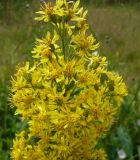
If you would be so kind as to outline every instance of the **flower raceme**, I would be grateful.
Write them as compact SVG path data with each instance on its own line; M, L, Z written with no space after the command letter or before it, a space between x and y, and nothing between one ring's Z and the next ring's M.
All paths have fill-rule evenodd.
M36 13L40 15L36 19L52 26L53 32L49 31L46 34L43 39L37 39L32 52L33 54L33 66L27 61L23 67L18 68L16 74L12 79L11 94L11 102L16 108L16 114L20 115L22 120L28 123L24 130L19 132L14 140L11 155L11 159L16 160L82 160L107 160L107 155L101 141L108 133L119 111L122 98L127 95L126 87L121 76L114 72L108 71L106 58L93 53L97 52L99 45L94 37L87 34L88 26L86 16L87 12L83 8L79 8L80 1L78 0L76 2L63 0L56 0L56 4L46 3L42 3L41 11Z

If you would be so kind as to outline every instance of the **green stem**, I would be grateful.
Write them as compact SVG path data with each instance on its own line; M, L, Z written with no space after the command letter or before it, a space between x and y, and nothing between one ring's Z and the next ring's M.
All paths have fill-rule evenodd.
M58 27L57 23L56 26L56 28L61 40L62 48L63 53L64 57L64 60L66 60L66 56L65 47L65 34L64 25L64 21L63 23L63 28L62 29Z
M61 34L62 38L61 36L62 42L63 53L64 55L64 59L65 61L67 57L66 57L65 44L65 34L64 23L63 21L63 25L62 34L61 32L62 36Z

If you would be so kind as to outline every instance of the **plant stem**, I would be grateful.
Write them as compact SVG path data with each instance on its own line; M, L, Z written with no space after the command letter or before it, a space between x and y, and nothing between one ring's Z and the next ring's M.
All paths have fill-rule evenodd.
M64 60L66 60L66 56L65 47L65 34L64 23L63 21L63 26L61 34L62 43L62 47L64 56Z
M60 27L56 24L56 28L61 40L62 49L64 57L64 60L66 60L66 56L65 47L65 33L64 26L64 22L61 23L63 23L63 27L62 28Z

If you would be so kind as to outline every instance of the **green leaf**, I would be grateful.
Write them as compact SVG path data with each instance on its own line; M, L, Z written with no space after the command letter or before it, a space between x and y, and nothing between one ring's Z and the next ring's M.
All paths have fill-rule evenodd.
M120 126L117 130L118 144L120 145L117 147L124 149L127 154L127 156L132 156L133 152L132 153L133 149L133 146L131 136L130 136L127 128L123 126Z

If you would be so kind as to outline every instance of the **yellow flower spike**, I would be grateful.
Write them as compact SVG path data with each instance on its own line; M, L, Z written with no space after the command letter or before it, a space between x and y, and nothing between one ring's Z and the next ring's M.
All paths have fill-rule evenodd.
M102 57L96 54L99 44L93 35L87 35L88 31L88 24L86 19L87 11L84 11L84 8L79 6L80 1L67 2L66 0L56 0L56 4L44 3L41 9L38 13L41 16L36 18L37 20L51 23L53 31L48 31L44 37L40 39L36 39L35 46L32 51L34 64L32 66L30 62L26 62L23 67L18 67L17 72L13 77L11 81L11 102L16 108L16 114L20 115L22 120L27 121L27 128L22 132L17 135L14 141L11 156L12 160L55 160L59 159L76 160L89 160L94 159L107 160L107 155L100 143L100 142L108 133L119 111L123 97L127 95L126 87L121 77L117 73L108 71L107 62L106 57Z

